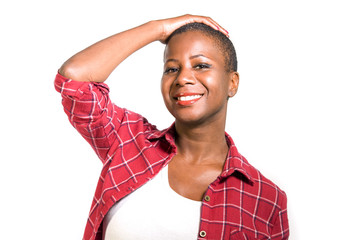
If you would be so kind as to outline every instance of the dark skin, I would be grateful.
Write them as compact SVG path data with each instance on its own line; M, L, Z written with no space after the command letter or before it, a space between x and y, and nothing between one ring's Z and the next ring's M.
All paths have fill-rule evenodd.
M212 157L211 159L207 159L203 157L197 159L184 154L178 153L172 160L169 164L168 174L170 187L176 192L184 197L197 201L201 201L210 183L212 183L220 174L222 170L228 148L224 147L223 153L211 153Z
M212 38L208 37L201 32L191 31L174 36L170 41L165 51L165 72L162 79L162 93L167 107L176 119L175 124L177 133L176 142L178 150L177 154L171 161L169 165L169 183L174 191L187 198L201 201L209 185L221 174L228 151L228 147L225 136L225 127L228 98L234 96L238 87L238 73L225 71L225 59L219 49L215 45ZM193 102L181 101L174 96L184 95L198 95Z
M162 92L165 103L169 111L175 116L177 154L171 161L169 165L169 184L178 193L187 198L195 200L201 200L210 183L214 181L221 172L227 155L228 149L224 133L226 119L227 99L236 93L238 86L238 73L225 71L223 55L214 45L212 39L198 32L186 32L173 37L165 48L165 72L162 78ZM228 32L212 19L208 17L189 15L149 22L129 30L116 34L98 42L76 54L66 61L59 70L60 74L76 81L104 82L114 69L131 54L150 43L156 41L164 42L174 30L188 23L197 22L204 23L228 36ZM188 99L181 99L187 95Z

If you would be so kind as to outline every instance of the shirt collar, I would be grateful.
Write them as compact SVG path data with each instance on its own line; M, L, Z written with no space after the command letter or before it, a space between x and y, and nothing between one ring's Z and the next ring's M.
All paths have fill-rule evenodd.
M175 140L174 142L175 136L175 123L173 123L170 127L160 131L158 130L154 130L149 132L147 138L147 139L152 140L154 140L159 139L164 137L172 146L175 146Z
M223 170L220 176L222 178L227 178L232 175L236 175L240 177L244 176L249 182L254 183L254 176L252 178L253 168L248 162L238 151L232 139L229 134L225 133L226 138L229 146L229 151L224 166ZM175 137L175 122L170 127L161 131L155 130L148 133L149 134L147 138L150 140L160 139L161 138L165 138L169 142L173 149L173 152L176 152ZM241 173L241 175L235 173Z
M245 157L242 156L238 151L232 139L229 134L225 133L227 141L229 146L229 150L228 154L221 177L226 178L230 176L236 172L241 173L246 179L252 183L254 182L254 178L253 173L252 175L254 169L248 162Z

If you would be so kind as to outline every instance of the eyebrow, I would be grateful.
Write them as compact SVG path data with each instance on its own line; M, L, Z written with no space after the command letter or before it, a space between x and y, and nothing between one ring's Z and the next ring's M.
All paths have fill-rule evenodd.
M198 55L191 56L190 59L192 59L200 57L206 57L202 54L196 54Z
M194 55L189 58L192 59L200 57L207 57L202 54L196 54L198 55ZM170 62L178 62L178 60L176 59L170 58L172 59L167 59L165 62L165 63Z

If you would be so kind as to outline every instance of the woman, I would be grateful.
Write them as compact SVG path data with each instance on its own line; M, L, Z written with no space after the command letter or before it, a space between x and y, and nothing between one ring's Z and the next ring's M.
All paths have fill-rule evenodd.
M230 136L225 133L226 114L228 99L236 94L238 86L237 60L233 46L227 37L228 33L211 18L189 15L150 22L140 26L112 36L97 43L71 57L60 69L55 81L55 88L62 94L64 109L73 125L91 145L104 164L93 201L83 239L287 239L289 234L286 204L286 195L274 184L264 177L239 154ZM160 132L143 117L126 109L118 107L111 102L108 95L108 86L103 83L114 69L125 59L134 52L153 41L160 41L166 44L164 55L164 71L161 85L163 98L168 109L175 118L174 125Z

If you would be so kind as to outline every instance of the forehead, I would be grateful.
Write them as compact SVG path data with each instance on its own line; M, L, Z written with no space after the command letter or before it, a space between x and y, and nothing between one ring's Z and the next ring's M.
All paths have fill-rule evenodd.
M222 55L223 56L222 52L219 47L211 36L209 36L202 32L193 30L178 34L172 37L166 46L164 54L164 58L165 62L168 58L173 58L176 56L188 55L188 57L201 54L207 57L215 60L218 59L223 59Z

